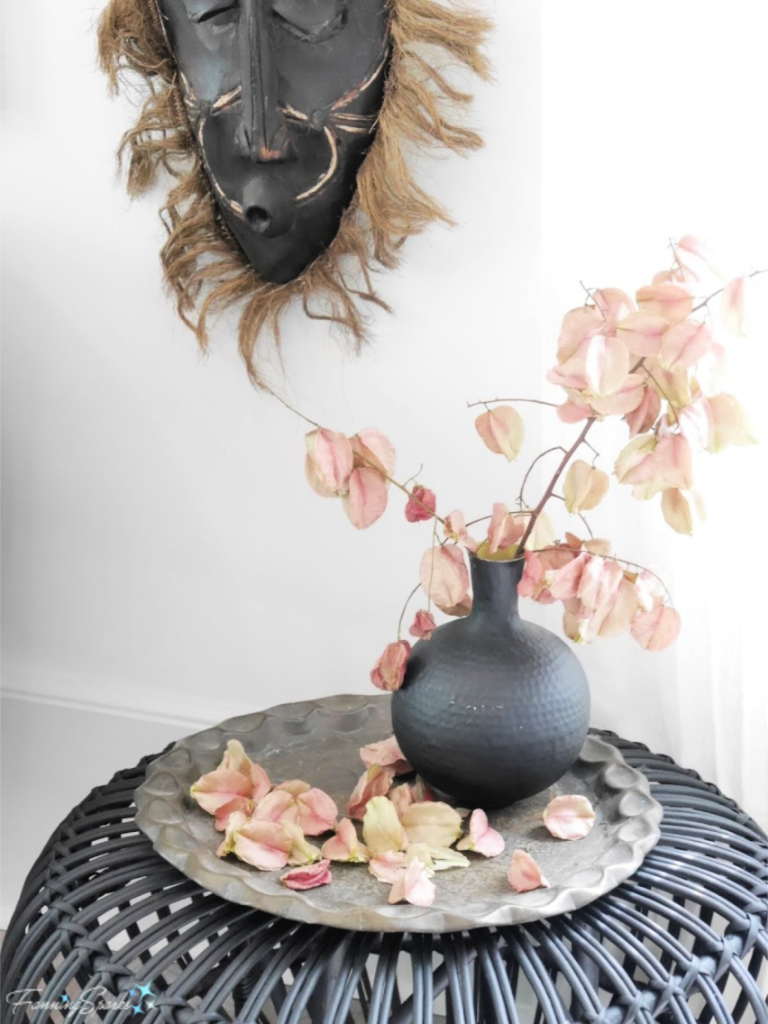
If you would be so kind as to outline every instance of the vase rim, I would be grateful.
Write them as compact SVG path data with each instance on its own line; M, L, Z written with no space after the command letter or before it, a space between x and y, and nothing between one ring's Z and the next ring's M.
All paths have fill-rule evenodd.
M469 558L473 561L485 564L505 565L509 565L525 561L525 551L520 555L510 559L504 559L484 558L471 551L468 551Z

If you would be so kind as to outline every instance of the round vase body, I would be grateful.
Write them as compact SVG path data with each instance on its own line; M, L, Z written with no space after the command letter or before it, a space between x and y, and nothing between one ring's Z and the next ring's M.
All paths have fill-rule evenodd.
M502 807L546 789L563 775L579 755L587 734L590 706L588 683L578 658L563 640L545 628L522 620L517 612L517 585L523 573L524 560L494 562L470 557L474 596L472 614L439 627L428 640L418 641L410 656L402 688L392 695L393 731L406 758L426 782L471 809Z

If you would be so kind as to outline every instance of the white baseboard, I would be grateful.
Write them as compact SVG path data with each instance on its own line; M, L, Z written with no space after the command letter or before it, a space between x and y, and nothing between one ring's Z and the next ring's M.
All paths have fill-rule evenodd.
M202 729L234 716L249 713L260 709L252 704L247 706L238 702L227 701L218 693L212 699L190 696L118 679L99 679L80 674L4 667L1 693L4 698L112 716L175 726L189 730Z
M144 755L161 751L168 743L226 719L259 709L224 700L190 697L115 679L100 680L77 674L4 668L2 695L3 725L3 773L2 898L0 902L0 930L7 927L29 867L57 824L95 786L106 782L116 770L135 764ZM24 842L19 844L8 823L25 821ZM21 778L15 766L22 764L26 767Z

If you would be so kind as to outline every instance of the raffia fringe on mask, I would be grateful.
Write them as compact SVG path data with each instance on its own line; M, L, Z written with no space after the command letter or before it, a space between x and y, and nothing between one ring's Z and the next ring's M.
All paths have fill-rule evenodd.
M359 346L366 338L366 302L386 306L375 292L370 275L375 266L396 267L403 242L436 221L451 223L448 213L417 184L408 166L409 148L440 147L463 155L483 145L480 135L462 123L461 112L471 103L472 95L453 88L435 64L460 64L487 80L490 74L483 48L492 24L488 19L455 3L449 5L431 0L391 0L393 53L375 139L358 175L357 192L329 249L295 280L281 286L266 282L254 271L222 221L192 135L178 85L176 68L160 26L155 0L110 0L99 23L99 60L113 91L131 84L131 74L140 76L148 92L135 125L123 136L118 156L127 167L127 189L134 198L152 188L161 169L169 175L172 182L162 214L169 235L160 253L167 283L174 294L179 314L206 349L210 318L235 305L241 308L238 331L239 348L254 383L260 383L256 351L261 333L270 329L279 344L281 314L294 299L300 301L307 316L337 323Z

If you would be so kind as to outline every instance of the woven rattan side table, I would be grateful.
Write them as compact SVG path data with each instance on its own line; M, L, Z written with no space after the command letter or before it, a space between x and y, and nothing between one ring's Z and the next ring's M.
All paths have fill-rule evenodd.
M30 872L3 947L3 1020L41 1024L100 1019L112 1024L142 1016L151 1024L277 1024L370 1022L480 1024L668 1022L768 1024L765 983L768 960L768 839L755 823L711 784L642 746L603 732L630 764L645 773L665 811L661 840L632 879L582 910L532 925L437 935L357 933L292 922L236 905L207 893L160 858L134 824L133 791L143 780L150 757L93 791L58 828Z

